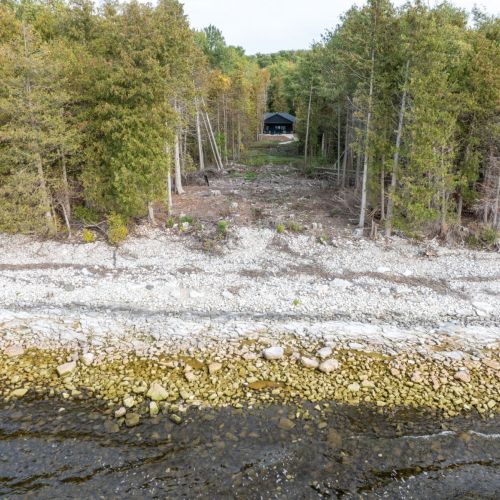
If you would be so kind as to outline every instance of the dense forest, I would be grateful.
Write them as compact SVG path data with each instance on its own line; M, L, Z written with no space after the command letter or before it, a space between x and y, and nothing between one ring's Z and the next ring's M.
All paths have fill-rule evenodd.
M259 136L265 111L288 111L297 116L297 133L303 157L298 166L306 175L322 175L330 180L337 200L356 208L361 228L372 222L384 227L387 235L394 231L444 235L452 228L461 226L463 217L477 220L487 238L500 226L500 112L500 20L477 11L472 16L446 3L431 9L418 1L396 9L388 0L370 0L365 7L349 9L338 25L309 50L247 56L241 48L227 45L221 32L212 25L199 32L191 29L178 0L161 0L154 4L105 2L97 6L91 1L0 0L0 231L34 234L71 234L73 229L105 223L116 232L111 240L119 240L131 219L149 216L154 221L154 206L162 205L167 212L172 206L172 191L182 195L185 175L209 167L221 170L231 161L238 162Z

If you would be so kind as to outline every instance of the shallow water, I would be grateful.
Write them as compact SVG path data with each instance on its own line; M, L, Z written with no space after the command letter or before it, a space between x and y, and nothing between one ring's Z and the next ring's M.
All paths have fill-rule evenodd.
M332 404L322 416L308 403L295 407L275 406L257 409L190 410L180 425L173 424L166 415L154 419L143 418L139 426L110 434L110 419L97 403L75 403L47 401L22 402L0 405L0 495L9 498L152 498L351 498L458 499L497 498L500 490L500 420L457 419L444 423L431 416L403 410L381 414L365 408L342 407ZM288 431L279 427L279 418L293 415L297 410L309 412L307 417L294 420L295 426Z

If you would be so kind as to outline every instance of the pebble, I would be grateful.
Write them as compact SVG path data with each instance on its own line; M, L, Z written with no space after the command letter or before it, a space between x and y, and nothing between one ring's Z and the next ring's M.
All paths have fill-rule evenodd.
M301 362L303 366L307 368L314 369L318 368L319 364L319 362L315 359L302 356L301 358Z
M180 425L182 422L182 418L179 416L175 414L171 414L169 417L170 420L174 423L178 425Z
M471 381L471 377L469 372L466 370L460 370L456 372L454 376L454 379L465 383L469 383Z
M15 357L23 355L25 351L23 347L19 345L13 345L9 347L8 347L4 350L4 354L8 357Z
M157 402L153 401L152 400L149 404L149 412L151 416L155 416L159 414L160 410L160 408Z
M95 359L95 355L93 353L87 352L83 354L81 358L82 363L86 366L91 366L93 363Z
M120 418L124 416L125 416L126 412L127 412L125 406L124 408L123 406L116 410L114 414L115 418Z
M111 420L106 420L104 423L104 430L108 433L115 433L119 432L120 428L118 424L115 422Z
M333 348L326 346L328 347L324 347L317 352L317 356L321 358L321 359L325 359L332 355L333 350L331 349Z
M319 370L324 373L328 374L336 370L340 367L340 363L337 360L333 359L329 359L327 360L322 362L319 366Z
M135 399L131 396L127 397L126 396L123 400L123 404L125 407L126 408L133 408L137 403Z
M75 370L77 365L75 361L72 361L58 366L57 369L59 376L63 376L71 373Z
M274 347L270 347L263 350L262 353L265 359L270 360L277 360L283 358L284 354L284 350L282 347L276 346L272 346Z
M295 423L291 420L287 418L281 417L278 423L278 426L282 429L286 430L290 430L294 428L295 427Z
M160 384L157 382L153 382L150 387L146 395L152 400L155 401L163 401L167 399L169 395L168 391Z
M355 382L348 385L347 388L350 392L358 392L360 389L360 384Z
M13 397L21 398L21 397L25 396L28 391L28 389L26 388L18 388L20 389L16 389L11 392L10 396Z
M217 362L213 362L208 365L208 370L210 375L211 375L221 370L222 368L222 364Z
M133 427L137 426L140 422L140 415L137 413L127 413L125 419L125 423L127 427Z

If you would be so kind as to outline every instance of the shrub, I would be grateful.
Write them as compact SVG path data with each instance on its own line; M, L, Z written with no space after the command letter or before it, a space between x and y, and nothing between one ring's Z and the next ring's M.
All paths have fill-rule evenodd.
M280 224L282 223L276 225L276 231L278 234L282 234L285 230L285 228L284 224Z
M467 237L466 242L469 246L476 248L492 248L500 237L500 233L495 229L489 226L481 226L478 228Z
M288 224L288 230L292 232L301 232L303 231L303 227L298 223L294 221L290 221Z
M173 218L174 217L168 217L166 221L166 227L170 229L174 227L175 222Z
M119 215L115 213L108 214L107 223L107 232L108 242L112 245L118 245L123 242L126 238L128 234L128 230L125 222L123 218Z
M92 225L98 223L100 218L98 213L94 210L90 208L83 206L76 206L73 210L73 218L82 223Z
M193 217L191 216L186 215L182 215L179 220L182 225L184 223L193 224Z
M297 298L295 298L292 303L292 304L294 307L298 307L301 303L299 299Z
M228 226L228 222L223 220L217 223L217 233L220 235L224 236L227 234Z
M257 177L257 174L254 172L253 171L245 173L244 178L247 181L255 181Z
M96 241L95 235L91 230L84 228L82 234L82 239L84 243L92 243Z

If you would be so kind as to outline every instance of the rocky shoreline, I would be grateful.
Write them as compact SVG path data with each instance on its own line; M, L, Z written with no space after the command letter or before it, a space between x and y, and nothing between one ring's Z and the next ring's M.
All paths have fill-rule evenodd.
M237 228L235 238L221 256L206 255L190 247L190 240L156 231L131 240L115 252L103 243L87 245L40 242L18 237L0 237L0 396L4 400L51 397L63 400L93 398L105 401L116 425L137 425L143 415L167 414L179 423L188 406L245 407L271 403L314 402L321 408L324 401L375 406L382 412L401 406L436 411L444 418L470 412L493 418L499 411L500 347L500 259L498 255L461 249L437 249L432 258L424 257L423 247L395 238L389 242L375 242L340 236L327 245L318 242L314 234L277 236L267 229Z

